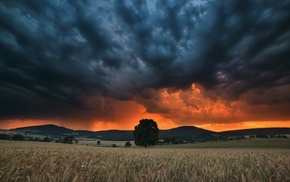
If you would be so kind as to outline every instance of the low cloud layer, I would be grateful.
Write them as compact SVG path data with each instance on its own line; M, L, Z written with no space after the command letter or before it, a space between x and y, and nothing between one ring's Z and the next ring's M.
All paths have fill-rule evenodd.
M96 121L120 122L120 118L114 114L117 102L132 102L145 107L147 113L157 114L170 119L177 124L187 124L243 121L250 120L290 120L290 60L290 1L275 1L270 0L262 1L238 0L208 1L175 1L171 0L139 1L92 1L88 0L79 2L53 0L44 2L35 0L27 1L0 1L0 3L0 122L16 119L57 120L64 122L76 122L92 123ZM213 107L224 107L224 111L214 111ZM168 93L170 99L165 101L162 94ZM182 112L175 106L181 106L186 109ZM212 110L203 110L209 104ZM197 87L192 89L192 83Z

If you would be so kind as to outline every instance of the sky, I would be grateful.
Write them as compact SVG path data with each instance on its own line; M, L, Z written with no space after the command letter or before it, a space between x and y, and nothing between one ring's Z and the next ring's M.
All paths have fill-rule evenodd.
M55 124L74 129L100 130L115 129L133 129L140 119L150 118L156 121L161 130L180 126L195 126L216 131L265 127L290 127L290 1L286 0L155 0L97 0L74 1L70 0L28 1L0 0L0 128L5 129L32 125Z

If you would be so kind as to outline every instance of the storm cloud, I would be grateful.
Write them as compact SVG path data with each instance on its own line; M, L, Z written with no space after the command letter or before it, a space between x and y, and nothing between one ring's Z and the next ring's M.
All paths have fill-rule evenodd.
M166 117L177 118L178 122L185 120L193 120L197 122L206 122L217 117L208 117L208 112L196 117L190 117L190 113L176 114L178 108L171 109L176 99L167 105L162 104L163 97L160 93L166 90L168 94L180 93L178 98L184 105L200 111L206 105L205 100L215 103L220 102L225 103L242 102L239 109L253 118L266 111L270 111L281 120L290 120L290 115L285 111L290 109L290 2L285 0L277 1L271 0L259 1L241 0L203 1L183 0L179 1L169 0L140 1L136 0L126 1L90 1L60 1L56 0L46 1L20 1L2 0L0 6L0 120L22 119L97 120L115 120L104 116L114 115L113 104L118 101L133 101L144 106L147 113L157 113ZM203 95L193 97L192 84L198 85ZM236 118L224 116L217 120L230 120ZM225 104L233 112L238 111L230 104Z

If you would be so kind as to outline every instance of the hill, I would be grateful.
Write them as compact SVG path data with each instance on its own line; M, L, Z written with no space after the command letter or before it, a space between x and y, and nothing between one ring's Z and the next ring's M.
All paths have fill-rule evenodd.
M134 140L133 131L129 130L109 130L105 131L99 131L95 132L95 133L98 139L99 138L104 140L119 141L130 141Z
M133 140L133 135L132 131L120 130L115 130L99 131L93 132L95 131L81 130L74 130L59 126L51 124L46 125L32 126L31 126L12 129L10 131L34 135L41 135L55 137L61 137L67 135L73 135L77 137L92 138L97 138L105 140Z
M66 135L73 134L74 132L74 130L70 129L64 127L51 124L47 124L49 125L41 125L35 126L21 127L13 129L11 129L11 131L15 131L24 133L28 134L45 135L52 135L56 136L61 135Z
M212 140L218 138L223 138L237 136L254 135L258 136L259 135L290 135L290 128L263 128L253 129L237 130L220 132L216 132L200 128L193 126L183 126L179 127L166 130L160 130L159 137L161 139L173 140L205 141ZM12 129L9 131L17 132L34 135L41 135L53 137L61 137L67 135L74 135L75 137L92 138L106 140L125 141L125 140L129 141L134 139L132 130L116 130L96 131L78 130L74 130L59 126L50 124L44 125L24 127Z
M170 139L185 140L210 140L216 132L211 131L200 128L193 126L182 126L180 127L174 128L167 130L161 130L159 136L163 139Z

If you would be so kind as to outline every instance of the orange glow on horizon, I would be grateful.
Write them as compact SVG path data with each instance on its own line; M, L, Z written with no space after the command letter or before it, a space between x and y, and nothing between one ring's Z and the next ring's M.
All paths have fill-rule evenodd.
M76 130L87 130L96 131L116 129L117 130L133 130L134 126L138 125L140 120L146 118L155 120L157 122L159 129L168 129L180 126L193 126L217 132L222 131L255 128L284 127L290 127L289 115L280 115L276 112L270 112L274 109L281 109L284 105L274 107L263 105L251 105L241 100L229 101L222 98L212 96L210 92L198 85L192 84L191 88L184 90L179 90L161 89L157 90L151 89L145 90L145 94L149 95L154 95L154 98L147 98L137 97L132 100L122 101L100 96L95 98L86 98L92 105L96 103L101 104L97 108L89 111L77 110L77 112L67 116L53 120L8 120L0 122L0 129L10 129L20 127L49 124L53 124Z

